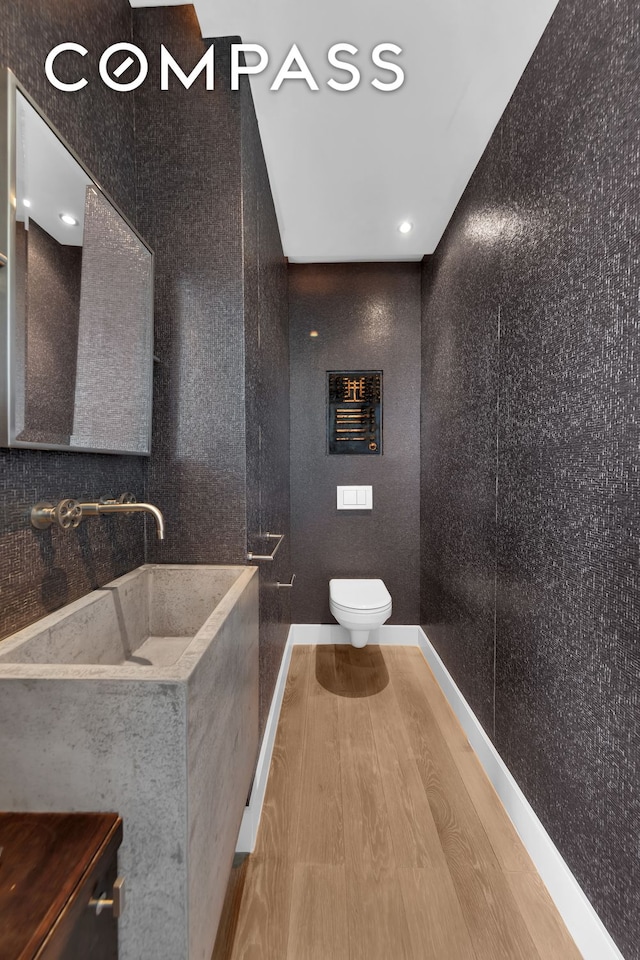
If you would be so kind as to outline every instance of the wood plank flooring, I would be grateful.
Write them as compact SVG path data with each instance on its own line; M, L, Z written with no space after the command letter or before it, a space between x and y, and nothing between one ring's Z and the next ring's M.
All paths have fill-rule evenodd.
M293 650L255 853L234 866L212 960L579 960L580 955L418 647L295 646Z

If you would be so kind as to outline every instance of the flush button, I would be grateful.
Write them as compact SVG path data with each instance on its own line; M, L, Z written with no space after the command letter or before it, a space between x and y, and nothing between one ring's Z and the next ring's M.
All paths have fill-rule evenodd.
M342 510L371 510L373 505L372 499L372 486L337 486L337 509Z

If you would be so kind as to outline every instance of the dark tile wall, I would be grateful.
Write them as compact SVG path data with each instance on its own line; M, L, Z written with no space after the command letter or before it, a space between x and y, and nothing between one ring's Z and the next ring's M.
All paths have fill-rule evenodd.
M249 548L255 552L270 554L275 543L255 536L262 531L285 535L274 561L260 563L260 733L264 728L291 620L290 590L276 586L291 579L289 456L289 336L287 274L273 202L249 85L242 86L242 166L246 376L247 496L247 525Z
M260 597L261 729L266 718L290 620L287 592L276 589L275 581L287 578L289 518L288 335L286 269L249 85L234 93L229 88L229 39L215 40L216 90L206 91L203 77L187 91L175 82L167 92L160 92L157 49L170 38L172 54L185 69L194 66L205 50L192 6L134 11L134 41L148 52L151 67L148 81L140 88L135 107L146 122L137 128L139 198L141 227L156 252L156 368L153 446L149 483L149 498L165 512L168 537L163 544L149 543L149 559L165 562L244 563L247 549L266 553L273 545L257 539L259 531L287 534L277 561L262 568Z
M289 265L291 372L291 493L293 569L297 577L292 598L294 623L335 623L329 609L328 582L332 577L380 577L385 581L394 602L390 623L418 623L419 603L420 265L403 263L365 264ZM383 456L328 455L326 451L326 371L383 369ZM373 510L366 514L336 510L336 485L372 484ZM319 333L317 339L308 336L313 329Z
M640 958L639 764L640 718L638 451L640 439L639 394L640 174L638 131L640 17L632 2L561 1L432 261L424 269L422 540L423 624L626 958Z
M228 73L228 44L216 43L216 91L206 91L203 76L188 91L176 80L165 93L160 90L158 49L169 42L172 54L185 69L199 60L205 48L192 6L134 10L134 41L146 52L150 63L149 79L138 90L136 112L146 120L137 126L138 194L141 230L155 251L155 351L159 359L155 370L152 455L149 479L149 498L163 510L167 522L166 541L150 546L149 559L158 562L244 562L246 550L246 504L244 303L243 299L240 99L224 81Z
M144 562L144 525L138 518L127 518L127 522L87 521L76 531L37 532L29 526L28 512L33 502L70 496L90 498L131 490L140 499L144 494L145 462L142 458L0 450L0 638ZM127 0L31 0L28 4L0 0L0 64L10 67L125 212L136 222L133 99L116 93L97 80L97 58L106 45L131 37L131 12ZM43 61L53 45L71 39L84 44L92 53L82 61L92 82L77 94L65 94L52 88L44 74ZM77 66L60 62L60 73Z
M421 401L421 621L486 729L493 732L496 469L498 322L498 296L486 278L497 275L499 251L497 245L469 239L470 224L482 224L491 211L483 202L494 175L492 155L487 153L464 195L465 210L458 209L435 256L423 264L422 396Z
M22 440L39 440L68 445L72 434L76 385L76 363L80 309L82 246L59 243L31 218L28 231L18 223L18 233L22 232L26 251L26 316L25 427L19 435Z

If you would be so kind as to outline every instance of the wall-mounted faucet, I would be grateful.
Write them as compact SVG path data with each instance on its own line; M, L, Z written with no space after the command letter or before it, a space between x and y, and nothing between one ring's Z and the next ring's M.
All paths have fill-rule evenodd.
M153 516L156 522L157 538L164 541L164 517L160 510L154 505L145 503L138 503L133 495L125 493L117 499L104 499L94 502L80 503L72 499L64 499L54 506L47 502L40 502L31 509L31 524L38 529L46 529L53 523L57 523L62 529L76 528L85 517L106 514L145 512Z

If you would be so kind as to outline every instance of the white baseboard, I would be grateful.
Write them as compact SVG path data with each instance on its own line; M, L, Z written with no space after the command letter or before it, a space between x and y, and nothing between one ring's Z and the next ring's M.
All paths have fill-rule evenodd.
M337 624L295 624L291 626L290 641L293 645L350 644L349 630ZM411 625L384 625L370 633L370 644L388 645L419 646L420 627Z
M423 630L419 627L419 645L440 686L523 842L579 950L585 960L625 960L556 847L443 663Z
M524 844L578 948L586 960L625 960L524 795L422 629L418 626L383 625L370 641L384 645L419 646ZM293 646L348 643L348 631L336 624L293 624L290 628L263 737L250 800L245 810L236 847L238 853L250 853L254 850L266 788L277 727Z
M236 853L252 853L255 846L264 799L278 723L291 656L291 629L290 627L264 731L249 802L245 808L236 845Z

